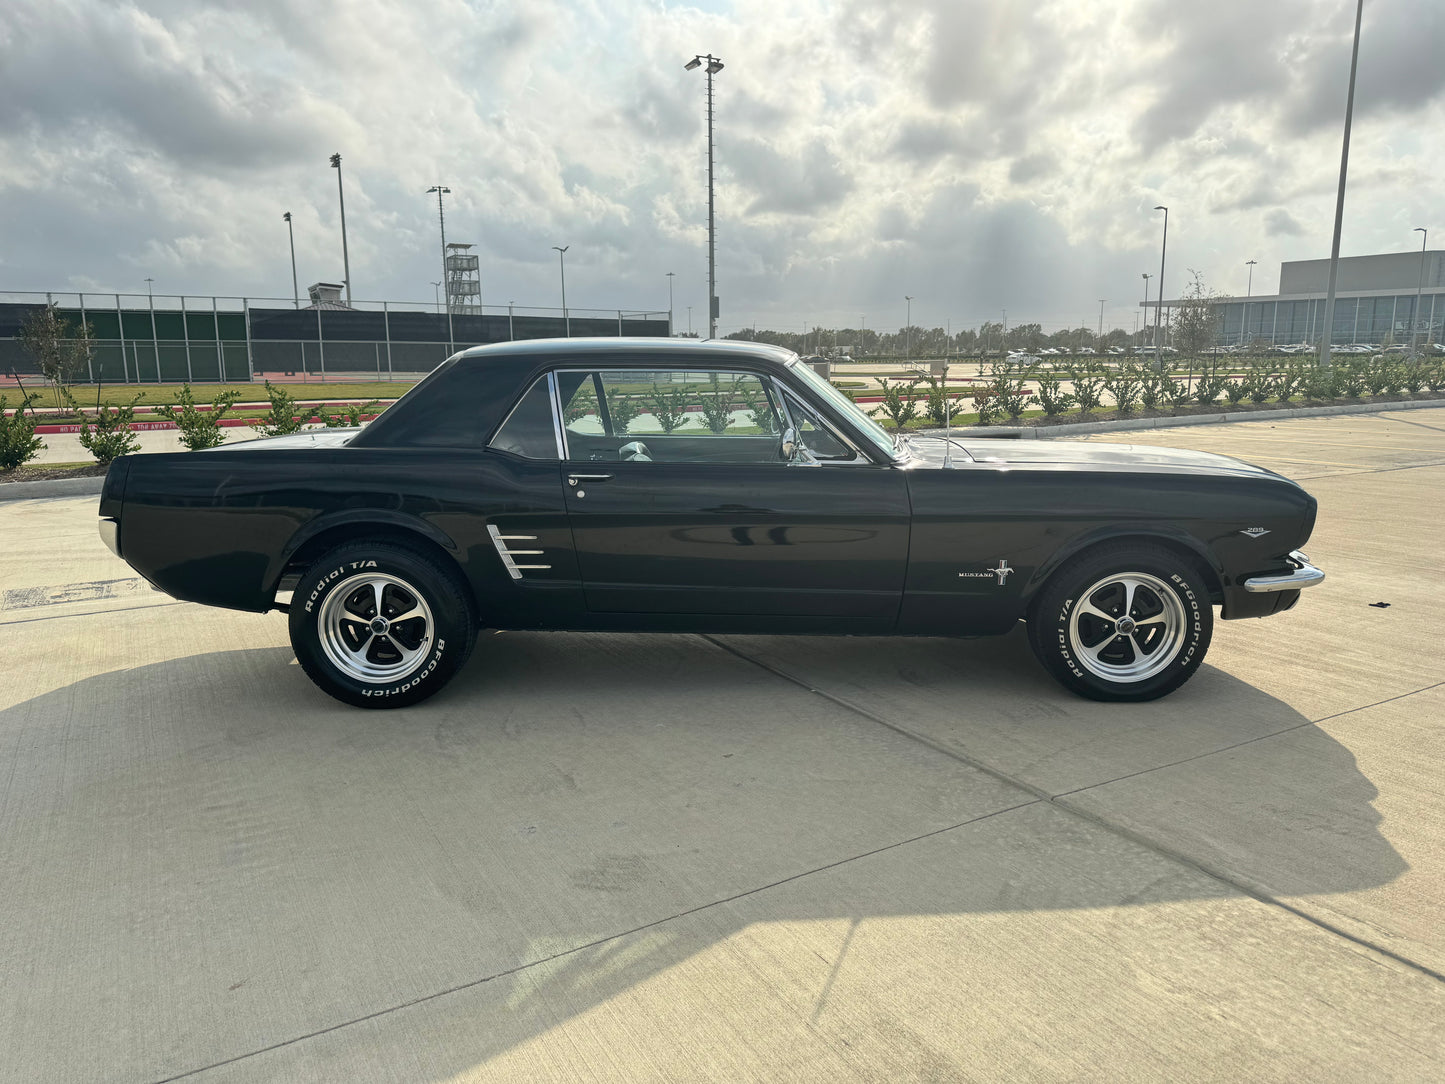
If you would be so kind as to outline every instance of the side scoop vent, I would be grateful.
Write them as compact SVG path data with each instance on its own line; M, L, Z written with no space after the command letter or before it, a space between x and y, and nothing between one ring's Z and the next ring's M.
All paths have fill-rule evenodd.
M547 564L517 563L515 558L541 557L545 550L512 548L509 543L536 542L538 536L519 534L503 535L495 525L488 525L488 532L507 572L513 580L522 580L524 571L539 570L550 570L552 566Z

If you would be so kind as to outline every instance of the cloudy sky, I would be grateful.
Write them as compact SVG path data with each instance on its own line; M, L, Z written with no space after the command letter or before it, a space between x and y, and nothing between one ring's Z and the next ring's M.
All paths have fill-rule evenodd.
M558 305L557 245L566 245L570 305L665 310L673 270L679 325L706 323L705 78L682 64L701 50L726 61L717 81L719 327L901 326L909 293L915 324L969 326L1001 315L1054 328L1098 320L1132 329L1145 271L1158 272L1159 202L1170 206L1168 294L1175 297L1193 267L1220 293L1244 292L1247 259L1257 259L1255 293L1276 288L1280 260L1328 255L1354 6L1346 0L780 0L432 1L374 0L7 0L0 43L0 290L47 289L174 292L290 296L285 210L294 213L300 284L342 276L333 151L343 154L352 279L357 298L429 300L440 264L433 183L449 185L448 240L477 242L488 304ZM1343 253L1410 250L1422 224L1445 232L1445 5L1438 0L1366 0Z

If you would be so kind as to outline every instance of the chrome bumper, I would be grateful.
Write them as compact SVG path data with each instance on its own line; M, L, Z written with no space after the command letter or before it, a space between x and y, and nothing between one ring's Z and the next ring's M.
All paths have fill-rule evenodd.
M102 518L99 522L99 534L104 543L111 552L119 558L120 552L118 540L118 521L108 518Z
M1298 567L1290 572L1253 577L1244 581L1243 586L1248 593L1263 593L1296 590L1317 584L1324 580L1325 573L1309 563L1305 554L1300 551L1294 551L1288 556Z

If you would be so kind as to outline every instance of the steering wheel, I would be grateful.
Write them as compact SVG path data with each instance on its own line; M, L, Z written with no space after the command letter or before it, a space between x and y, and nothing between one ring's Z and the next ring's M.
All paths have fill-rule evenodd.
M652 461L649 449L642 441L633 441L619 448L619 458L623 461Z

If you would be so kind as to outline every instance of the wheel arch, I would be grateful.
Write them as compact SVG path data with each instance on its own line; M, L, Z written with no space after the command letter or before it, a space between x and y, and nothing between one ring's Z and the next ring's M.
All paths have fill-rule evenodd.
M1062 547L1036 569L1024 592L1025 607L1030 609L1046 584L1060 571L1077 559L1102 547L1133 543L1159 546L1171 551L1187 562L1202 577L1212 605L1222 604L1224 600L1222 569L1208 547L1187 532L1160 529L1138 530L1116 530L1092 533L1075 540L1071 546Z
M337 546L362 540L393 542L427 555L455 574L475 605L476 599L458 558L458 550L453 540L432 525L416 518L370 510L359 510L353 513L327 517L298 532L278 557L268 575L269 593L273 597L278 590L287 590L306 568L322 554Z

